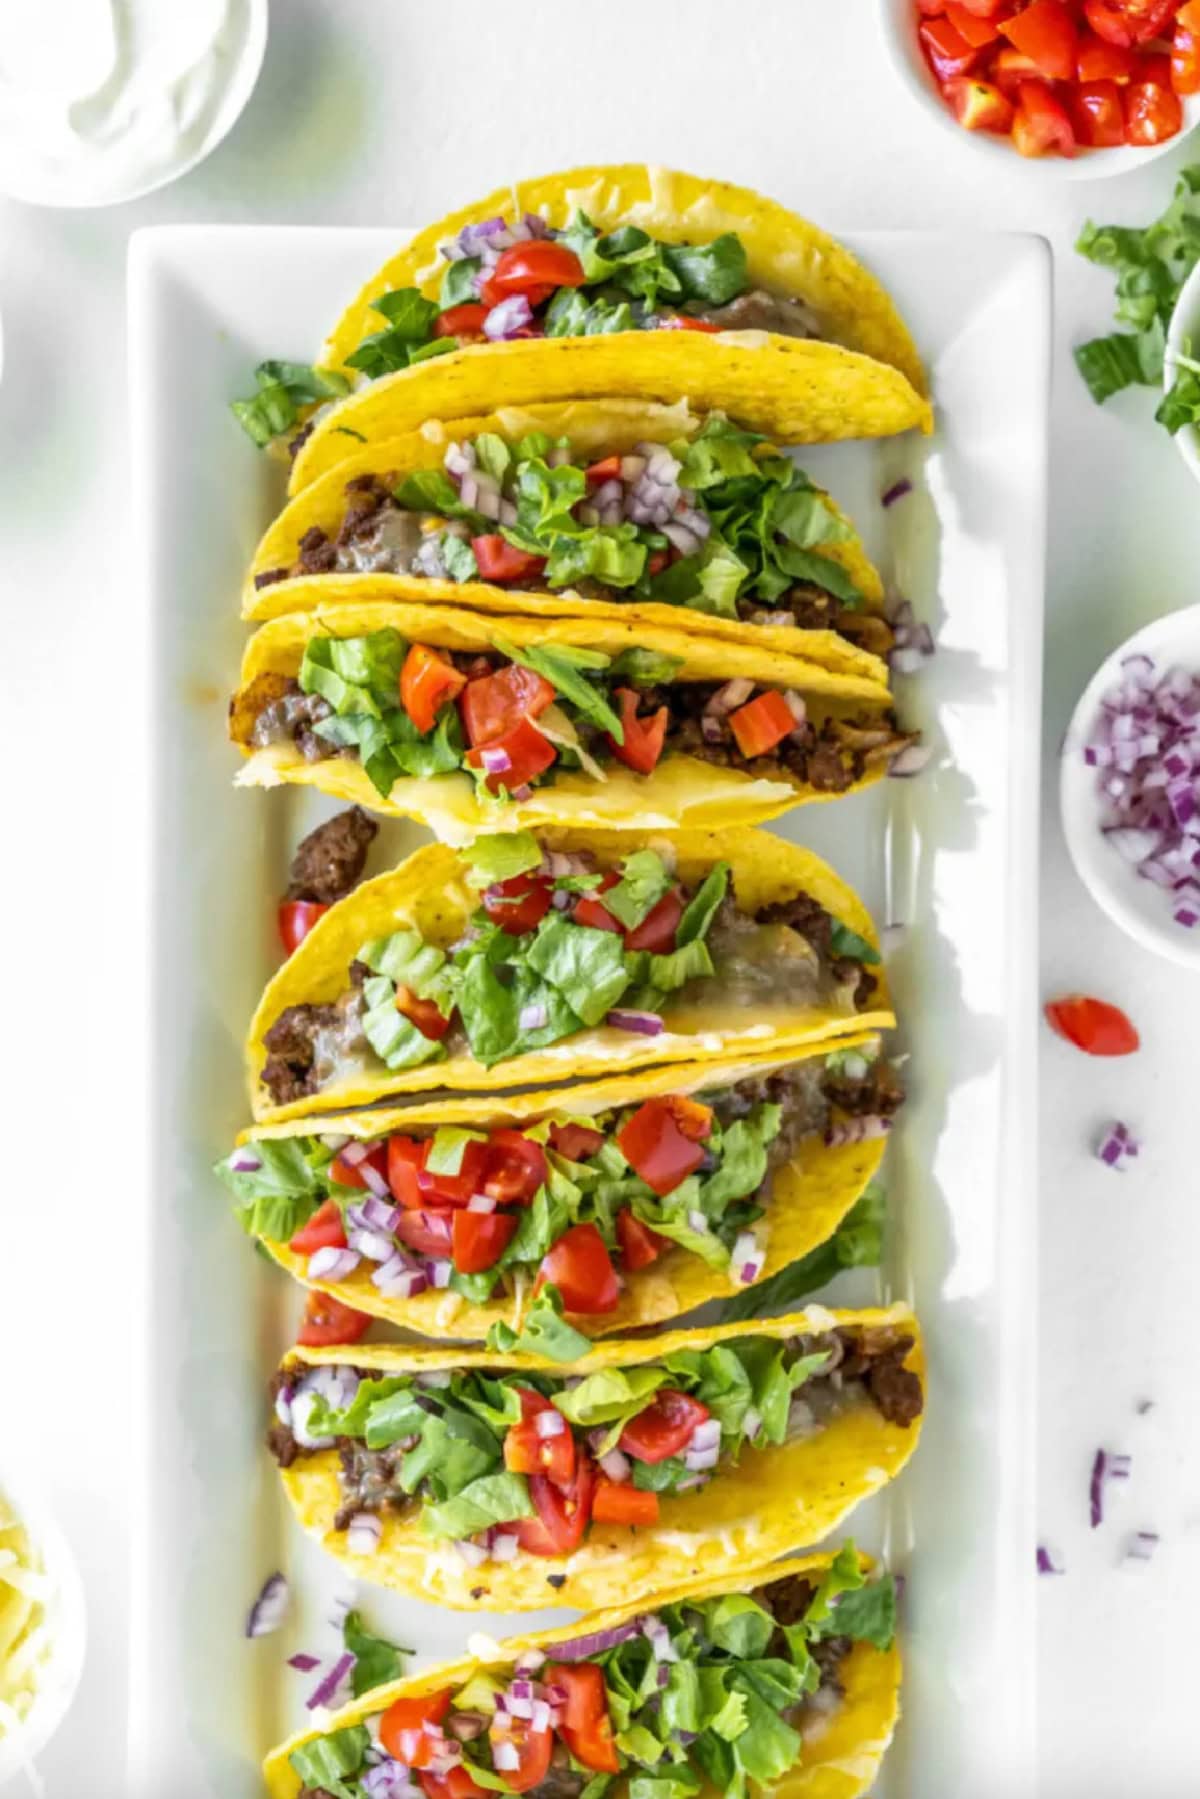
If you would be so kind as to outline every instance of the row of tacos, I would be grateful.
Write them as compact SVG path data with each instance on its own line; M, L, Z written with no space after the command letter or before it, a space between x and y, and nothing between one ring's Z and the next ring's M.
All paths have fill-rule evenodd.
M595 1799L614 1781L645 1799L758 1788L809 1799L851 1799L869 1786L899 1711L894 1588L851 1549L795 1562L775 1558L827 1535L913 1453L926 1400L920 1328L908 1307L756 1316L756 1288L785 1276L791 1304L829 1276L832 1246L876 1230L872 1184L904 1086L878 1035L895 1023L873 923L857 896L818 856L748 827L920 767L927 751L898 724L889 683L896 637L883 588L852 524L786 446L931 427L924 371L890 297L847 249L776 204L726 184L632 166L574 171L498 193L420 233L361 289L313 366L268 361L236 413L255 441L290 455L289 500L254 552L241 599L252 636L229 712L244 785L306 785L351 806L306 839L281 917L290 956L263 994L246 1043L252 1124L218 1166L244 1229L310 1293L301 1338L272 1381L270 1447L296 1519L356 1575L461 1610L616 1609L365 1694L268 1757L267 1786L287 1799L480 1799L493 1790ZM364 881L371 813L422 820L440 840ZM709 1326L638 1335L716 1300ZM362 1340L379 1325L456 1345Z

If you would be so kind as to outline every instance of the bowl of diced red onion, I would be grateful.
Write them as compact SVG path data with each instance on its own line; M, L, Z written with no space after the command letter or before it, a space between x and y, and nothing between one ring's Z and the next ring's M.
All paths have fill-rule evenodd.
M1200 609L1200 605L1167 615L1135 634L1102 665L1081 697L1063 744L1060 774L1060 803L1065 836L1077 872L1103 910L1137 942L1176 963L1200 969Z

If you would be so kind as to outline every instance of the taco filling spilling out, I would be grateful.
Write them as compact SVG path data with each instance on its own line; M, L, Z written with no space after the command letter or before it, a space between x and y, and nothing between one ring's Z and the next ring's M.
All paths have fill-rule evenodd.
M338 1452L340 1502L333 1528L366 1540L374 1515L415 1519L430 1542L452 1542L469 1566L526 1555L569 1556L601 1525L655 1526L662 1496L697 1494L751 1453L814 1436L852 1408L874 1407L888 1423L907 1430L921 1415L924 1397L919 1375L906 1365L916 1338L898 1326L843 1326L787 1337L749 1335L669 1352L661 1359L567 1375L481 1366L390 1374L345 1363L289 1364L275 1377L269 1446L282 1468L330 1449Z
M527 589L570 590L588 597L665 604L727 619L837 631L857 646L883 659L894 643L885 618L868 610L852 574L821 548L856 540L854 530L800 469L761 435L736 427L715 414L692 439L641 443L630 453L585 458L574 452L569 438L535 431L514 442L492 432L448 445L442 469L359 475L346 483L343 515L336 531L312 525L305 532L290 563L258 572L256 588L304 575L383 573Z
M290 1768L301 1783L299 1799L375 1799L375 1795L424 1794L426 1799L482 1799L496 1791L528 1794L534 1799L597 1799L619 1778L644 1799L688 1799L702 1791L743 1799L750 1789L769 1790L801 1765L847 1699L852 1658L890 1649L895 1636L896 1591L890 1575L866 1575L852 1543L831 1558L758 1585L745 1594L689 1595L594 1633L523 1650L473 1669L466 1682L400 1696L362 1721L306 1739L290 1751Z
M296 676L268 671L255 677L234 701L230 734L250 752L290 744L310 763L343 756L360 761L375 790L386 800L397 781L464 772L472 777L483 805L524 800L559 773L580 771L600 781L614 761L639 775L651 775L664 757L682 756L754 774L790 778L819 792L841 793L875 771L890 768L917 740L899 730L889 709L867 707L854 714L815 716L800 692L739 677L728 681L675 680L680 660L634 648L615 656L560 644L519 648L488 622L489 652L448 651L406 640L391 626L360 636L311 635Z
M407 928L361 944L347 970L345 991L332 1002L285 1007L265 1033L261 1082L276 1107L305 1099L350 1072L381 1067L393 1072L468 1054L487 1069L604 1024L652 1038L698 1002L752 1010L762 1019L806 1005L851 1018L871 1004L880 957L875 947L803 893L748 913L739 907L727 863L717 863L697 886L678 880L664 855L650 848L634 851L603 873L590 852L546 852L531 833L480 838L466 855L482 901L462 935L445 949Z
M729 231L705 244L667 244L631 224L602 234L581 210L563 230L530 213L511 223L497 217L469 226L439 247L444 269L437 301L411 286L382 292L371 304L379 323L346 358L345 366L369 381L469 344L544 337L578 337L637 330L764 331L797 338L819 338L823 333L814 312L797 297L769 292L751 281L745 249L738 234ZM262 446L294 429L309 411L349 392L350 379L339 373L271 359L258 366L255 396L234 402L232 412L255 443Z
M770 1236L772 1180L806 1138L837 1145L885 1135L904 1096L899 1077L869 1041L696 1094L657 1096L594 1115L572 1117L568 1107L523 1129L441 1127L360 1140L337 1135L263 1138L244 1145L218 1165L246 1229L303 1257L306 1278L331 1284L368 1277L380 1295L410 1298L430 1288L448 1288L477 1304L500 1298L516 1309L551 1286L565 1310L584 1317L614 1311L627 1281L673 1250L698 1257L736 1283L752 1283L762 1269Z

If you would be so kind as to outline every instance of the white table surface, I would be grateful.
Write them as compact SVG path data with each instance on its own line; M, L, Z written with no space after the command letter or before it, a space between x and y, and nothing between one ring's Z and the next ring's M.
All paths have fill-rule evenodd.
M762 0L737 12L712 1L498 8L469 2L444 11L374 0L275 0L264 75L244 117L212 159L170 189L120 209L54 213L0 201L0 300L6 344L0 398L0 580L4 738L9 751L0 906L6 914L6 1176L0 1208L0 1463L35 1473L78 1550L90 1598L92 1649L76 1709L42 1763L52 1799L163 1799L127 1792L122 1776L130 1461L124 1453L138 1321L129 1290L128 1200L146 1130L142 1096L146 837L143 663L125 561L124 265L128 232L147 223L197 221L369 224L430 219L506 177L591 161L653 159L755 185L831 227L1037 230L1054 243L1058 310L1047 602L1042 993L1095 990L1128 1007L1144 1035L1140 1056L1098 1064L1043 1034L1040 1286L1030 1254L1029 1326L1040 1333L1040 1529L1066 1562L1066 1576L1039 1583L1043 1799L1171 1799L1196 1791L1194 1621L1200 1596L1200 1442L1195 1409L1198 1212L1194 1155L1200 982L1130 945L1087 899L1066 860L1055 808L1057 746L1075 698L1096 663L1131 629L1192 599L1200 497L1141 392L1096 410L1074 372L1068 346L1108 326L1111 284L1070 249L1086 215L1144 223L1165 204L1187 148L1119 181L1067 184L1020 164L997 176L915 109L891 75L868 1ZM1097 1444L1134 1452L1133 1478L1102 1532L1087 1529L1087 1474ZM1099 1126L1119 1115L1145 1139L1137 1171L1116 1175L1090 1157ZM1148 1569L1119 1566L1125 1533L1156 1528L1163 1544ZM66 1770L94 1769L85 1794Z

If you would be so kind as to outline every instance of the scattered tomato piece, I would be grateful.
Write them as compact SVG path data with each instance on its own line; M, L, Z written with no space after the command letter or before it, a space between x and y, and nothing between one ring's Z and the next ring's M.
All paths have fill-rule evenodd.
M326 904L300 900L286 900L280 903L278 910L278 922L279 934L286 954L291 956L321 917L331 908Z
M1133 1053L1140 1048L1140 1038L1128 1016L1116 1006L1088 995L1072 994L1045 1004L1044 1011L1047 1021L1055 1032L1088 1054L1099 1056L1119 1056Z
M616 1483L602 1476L597 1483L592 1515L596 1523L611 1523L627 1525L649 1525L659 1522L659 1499L657 1493L636 1488L631 1482Z
M297 1336L297 1344L310 1347L324 1347L358 1342L370 1327L372 1320L370 1316L342 1303L329 1293L316 1290L309 1292L303 1322Z

